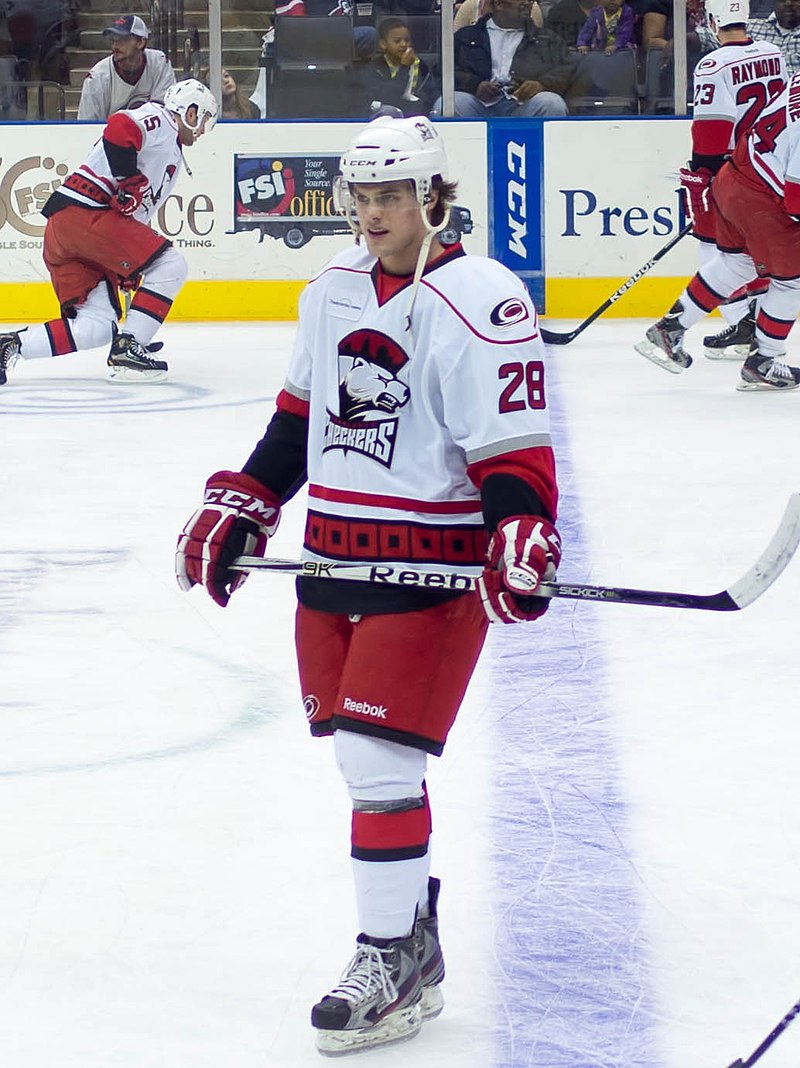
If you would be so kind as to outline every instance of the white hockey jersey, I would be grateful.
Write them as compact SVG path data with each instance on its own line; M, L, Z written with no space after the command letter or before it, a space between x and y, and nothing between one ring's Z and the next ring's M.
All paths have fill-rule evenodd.
M726 43L701 59L694 70L694 100L692 136L694 154L721 155L732 151L738 138L747 133L762 110L783 91L788 77L783 53L775 44L762 40Z
M737 166L746 176L748 163L759 177L777 194L783 199L785 211L796 217L800 217L800 120L800 73L792 77L782 95L758 119L745 143L737 148L736 159Z
M406 329L412 288L410 283L380 304L376 284L376 259L360 246L338 255L306 288L300 302L300 324L284 390L289 397L309 408L308 457L309 509L304 559L445 563L476 567L486 547L480 493L467 468L515 453L541 467L543 484L554 475L545 389L545 360L535 309L520 279L494 260L464 255L460 247L441 259L423 275L413 307L413 331Z
M83 83L77 116L78 120L104 121L116 112L134 107L148 101L162 102L167 89L176 82L172 66L163 52L152 49L144 49L145 67L134 85L122 79L115 69L112 56L108 56L91 68Z
M133 217L142 222L147 222L167 197L179 175L183 160L178 137L178 127L176 117L161 104L147 103L138 108L121 113L138 126L141 133L141 147L137 154L137 168L149 181L142 203ZM93 146L84 162L65 181L58 192L84 206L92 208L105 208L118 188L118 184L112 173L101 137Z

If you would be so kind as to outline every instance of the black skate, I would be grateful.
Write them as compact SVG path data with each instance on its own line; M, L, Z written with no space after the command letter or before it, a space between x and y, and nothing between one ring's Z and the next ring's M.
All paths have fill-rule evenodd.
M112 381L143 382L163 381L166 377L168 368L167 362L153 359L145 348L130 334L119 333L113 338L107 362L109 369L108 376Z
M800 369L787 364L784 355L773 357L762 355L755 348L745 361L740 372L741 381L737 384L738 391L790 391L800 387Z
M440 986L445 976L445 965L438 935L438 899L440 888L440 881L432 876L428 881L428 915L417 919L414 930L414 939L417 959L420 969L422 984L421 1009L423 1020L433 1019L443 1011L444 1001Z
M357 939L357 952L345 970L339 983L312 1008L311 1025L317 1029L316 1044L318 1051L324 1055L333 1056L359 1052L412 1038L420 1031L422 1023L421 1002L422 986L414 936L403 939L377 940L360 933Z
M705 356L710 359L719 360L743 360L747 358L754 343L755 329L755 318L756 304L752 301L747 314L735 324L730 324L716 334L705 336L703 340Z
M20 341L18 333L0 334L0 386L6 385L8 377L8 372L12 366L16 363L20 356Z
M691 366L692 358L682 345L685 329L679 322L679 317L684 307L677 300L668 313L647 330L645 339L633 346L639 353L666 370L677 374Z

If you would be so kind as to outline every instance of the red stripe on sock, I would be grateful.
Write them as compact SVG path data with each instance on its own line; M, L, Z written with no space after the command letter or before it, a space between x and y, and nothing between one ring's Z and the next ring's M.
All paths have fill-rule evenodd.
M776 319L766 314L763 310L759 310L756 321L756 328L769 337L778 340L785 340L788 336L794 324L794 320L787 321Z
M353 812L352 821L351 840L353 848L362 851L407 849L417 847L426 849L431 829L430 812L425 796L425 804L417 808L399 812L379 813Z
M700 274L696 274L691 280L687 287L687 293L696 305L708 313L719 305L726 298L718 294L709 287Z
M161 322L166 318L172 305L172 301L156 293L140 288L136 293L131 304L131 311L139 311Z
M78 351L67 320L59 319L46 322L45 327L47 331L53 356L67 354Z

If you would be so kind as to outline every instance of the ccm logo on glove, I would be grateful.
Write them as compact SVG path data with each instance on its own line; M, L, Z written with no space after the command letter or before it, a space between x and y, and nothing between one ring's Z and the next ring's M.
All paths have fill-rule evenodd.
M203 504L189 520L178 540L175 561L176 578L181 589L187 591L197 584L203 585L214 601L222 607L226 606L232 593L241 586L247 577L245 573L231 568L234 559L241 555L264 555L268 539L274 534L280 520L280 501L271 491L247 474L222 471L211 476L206 485Z

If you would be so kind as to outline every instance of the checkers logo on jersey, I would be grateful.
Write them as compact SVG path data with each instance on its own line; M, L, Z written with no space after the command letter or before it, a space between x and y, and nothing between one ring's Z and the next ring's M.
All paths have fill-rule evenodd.
M497 327L504 327L513 325L529 318L529 310L521 299L515 297L506 299L494 307L490 314L490 322Z
M387 335L371 329L360 329L347 334L338 344L339 378L339 412L327 411L323 452L337 449L359 453L387 467L391 466L399 420L394 414L409 402L410 390L397 376L408 361L408 355L397 342Z

